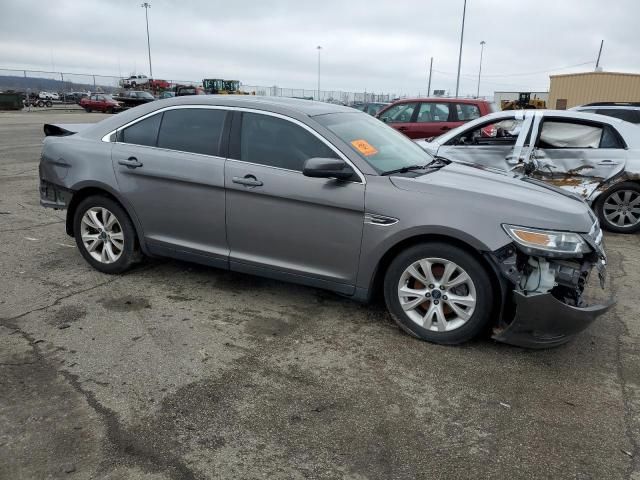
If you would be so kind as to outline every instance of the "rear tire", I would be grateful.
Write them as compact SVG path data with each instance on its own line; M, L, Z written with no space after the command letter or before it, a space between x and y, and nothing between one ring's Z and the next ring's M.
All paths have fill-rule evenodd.
M45 104L44 101L41 100L37 102L37 106L41 108L43 108Z
M142 256L139 249L135 229L131 220L125 210L113 199L99 195L88 197L81 201L75 211L73 220L75 241L81 254L90 265L97 270L109 274L116 274L124 272L131 268Z
M84 107L84 108L87 113L91 113L91 108L87 107Z
M413 246L400 253L390 264L384 277L384 294L387 307L394 321L407 333L433 343L452 345L463 343L475 337L486 329L489 322L493 300L493 288L486 270L474 256L458 247L438 242L430 242Z
M53 107L52 106L52 102L53 101L47 100L45 104L47 108Z
M633 182L621 182L601 194L598 198L594 207L596 213L603 228L609 231L619 233L635 233L640 231L640 185Z

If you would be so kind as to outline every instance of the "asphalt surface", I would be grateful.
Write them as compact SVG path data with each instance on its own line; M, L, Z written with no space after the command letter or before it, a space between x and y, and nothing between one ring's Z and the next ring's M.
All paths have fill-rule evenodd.
M100 479L299 478L346 479L481 478L640 479L640 382L639 327L640 236L607 235L611 290L619 300L615 308L571 343L553 350L529 351L481 339L459 347L441 347L413 339L398 330L381 306L364 306L323 291L167 260L150 260L129 274L109 277L89 268L64 230L64 213L39 207L37 166L44 122L79 123L104 119L102 114L39 112L0 113L0 479L96 478Z

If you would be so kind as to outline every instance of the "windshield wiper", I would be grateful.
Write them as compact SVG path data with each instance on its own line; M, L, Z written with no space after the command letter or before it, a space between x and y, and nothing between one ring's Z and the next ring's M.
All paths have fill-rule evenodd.
M427 164L421 165L413 165L407 166L400 168L387 171L381 173L382 176L398 173L405 173L410 171L426 169L431 163Z
M430 162L426 164L420 165L413 165L391 170L380 173L385 176L397 173L405 173L410 171L421 170L432 168L440 168L447 165L451 162L441 157L437 157Z

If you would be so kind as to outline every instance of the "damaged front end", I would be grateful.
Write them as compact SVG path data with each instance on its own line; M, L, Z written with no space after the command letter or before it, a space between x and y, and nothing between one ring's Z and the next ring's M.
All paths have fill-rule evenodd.
M614 303L610 298L602 304L590 305L589 291L593 285L592 273L595 268L600 289L604 289L606 277L606 257L602 242L602 232L596 220L589 234L555 232L560 239L552 239L551 243L557 246L564 241L566 245L566 252L559 248L545 250L536 245L552 232L506 226L515 242L490 255L489 259L500 275L503 293L503 306L498 325L494 329L493 338L504 343L531 348L545 348L563 344L585 329L599 316L606 312Z

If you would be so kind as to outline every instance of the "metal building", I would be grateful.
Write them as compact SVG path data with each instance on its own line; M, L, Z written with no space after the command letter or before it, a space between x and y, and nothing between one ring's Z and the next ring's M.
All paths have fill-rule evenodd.
M640 102L640 74L595 71L582 73L557 75L550 75L550 86L548 108L565 109L589 103L606 101L617 102Z

